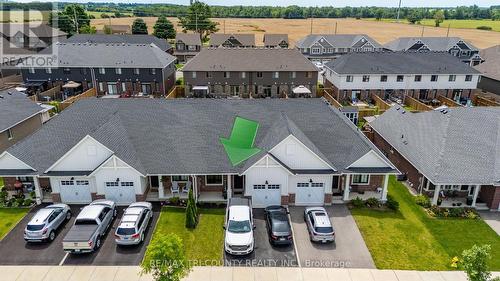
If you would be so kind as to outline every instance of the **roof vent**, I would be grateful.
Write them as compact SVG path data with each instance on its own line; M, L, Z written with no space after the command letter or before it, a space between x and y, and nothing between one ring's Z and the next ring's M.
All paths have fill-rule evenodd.
M2 95L0 95L0 99L4 99L4 96Z

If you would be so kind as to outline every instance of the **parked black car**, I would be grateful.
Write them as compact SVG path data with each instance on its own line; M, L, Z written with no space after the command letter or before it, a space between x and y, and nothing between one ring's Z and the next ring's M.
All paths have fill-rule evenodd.
M267 231L268 229L269 242L273 245L288 245L292 244L293 240L291 226L288 215L288 212L286 208L282 206L268 206L265 210Z

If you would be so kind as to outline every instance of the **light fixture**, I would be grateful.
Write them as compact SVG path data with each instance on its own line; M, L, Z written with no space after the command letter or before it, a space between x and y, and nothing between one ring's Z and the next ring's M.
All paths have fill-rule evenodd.
M311 179L309 179L309 182L312 183L314 181Z
M268 185L268 181L266 179L265 184Z
M119 182L121 180L118 178L117 177L116 182Z
M74 177L70 177L72 178L69 180L73 181L74 179Z

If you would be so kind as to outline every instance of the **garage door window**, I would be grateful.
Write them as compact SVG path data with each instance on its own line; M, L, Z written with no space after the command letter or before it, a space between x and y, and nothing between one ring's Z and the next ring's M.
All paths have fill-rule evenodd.
M85 180L77 180L76 183L78 185L89 185L89 181Z
M311 187L322 187L325 185L322 183L311 183Z
M270 184L272 185L268 185L268 189L280 189L280 185L274 185Z
M309 183L297 183L297 187L309 187Z
M74 181L61 181L61 185L66 186L70 185L74 185Z
M121 186L124 187L130 187L134 186L134 183L132 182L121 182Z
M253 186L254 190L260 190L265 189L265 185L255 185Z
M118 186L118 182L107 182L105 183L106 187L116 187Z
M369 182L369 175L354 175L352 179L352 184L368 184Z

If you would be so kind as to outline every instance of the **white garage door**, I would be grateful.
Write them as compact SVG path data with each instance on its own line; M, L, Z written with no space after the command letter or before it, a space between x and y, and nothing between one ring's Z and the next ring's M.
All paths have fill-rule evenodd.
M324 183L297 183L296 191L295 204L298 205L324 205Z
M128 204L136 201L134 182L119 182L113 181L115 182L105 182L105 195L106 199L111 200L118 204Z
M65 203L88 203L92 201L89 180L69 180L65 181L60 181L60 191L61 201Z
M281 198L280 189L281 185L271 184L266 185L254 185L253 188L252 201L253 207L257 207L259 208L266 207L272 205L281 205Z

